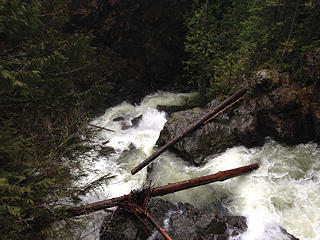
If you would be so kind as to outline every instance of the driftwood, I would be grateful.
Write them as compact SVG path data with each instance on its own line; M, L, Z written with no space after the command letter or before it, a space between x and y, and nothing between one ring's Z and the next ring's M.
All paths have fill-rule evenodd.
M259 163L253 164L237 168L223 171L213 174L192 179L180 182L175 183L171 183L167 185L151 189L144 190L139 192L137 191L132 191L130 194L119 197L96 202L82 206L74 207L64 210L68 217L73 217L91 213L97 211L116 206L126 205L125 201L126 202L134 202L138 205L145 205L147 201L145 200L153 197L162 196L168 194L199 186L219 181L224 181L231 178L244 174L249 173L259 168Z
M88 124L89 126L104 130L112 132L115 132L115 130L110 129L103 127L92 124Z
M242 96L243 96L246 91L246 89L241 89L226 99L220 104L216 107L210 112L202 117L202 118L195 122L180 135L176 137L161 147L154 153L143 161L143 162L138 165L131 171L132 175L136 174L139 171L146 166L155 159L166 150L184 137L189 133L198 128L207 120L211 118L214 115L224 109L227 105L231 104Z

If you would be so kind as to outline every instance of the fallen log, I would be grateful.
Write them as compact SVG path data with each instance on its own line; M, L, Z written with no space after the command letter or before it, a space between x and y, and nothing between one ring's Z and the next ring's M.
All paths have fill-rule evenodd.
M87 214L98 211L108 208L114 207L119 205L127 199L130 195L130 194L126 195L125 195L118 197L105 200L99 201L85 205L76 207L74 207L67 209L58 211L58 212L62 212L64 216L71 217L81 216L82 215Z
M224 181L228 179L252 172L254 170L258 169L260 165L259 163L254 163L256 164L253 164L237 168L218 172L218 173L213 174L179 182L175 183L171 183L167 185L155 188L150 190L149 196L150 198L152 197L161 196L176 192L195 187L219 181Z
M231 178L239 176L243 174L249 173L259 168L260 164L258 163L253 164L237 168L223 171L213 174L179 182L175 183L171 183L167 185L139 192L133 191L130 194L119 197L96 202L82 206L77 207L73 207L65 210L68 217L73 217L91 213L97 211L112 207L117 206L122 204L129 199L132 203L132 200L143 203L146 198L161 196L172 193L195 187L219 181L224 181Z
M115 132L115 130L110 129L103 127L92 124L88 124L89 126L104 130L112 132Z
M161 147L155 152L141 163L138 165L131 171L132 175L136 174L139 171L146 166L155 159L166 150L184 137L189 133L198 128L202 125L203 122L210 118L228 105L243 96L246 91L246 89L241 89L226 99L220 104L216 107L210 112L202 117L202 118L195 122L187 129L180 135L176 137Z

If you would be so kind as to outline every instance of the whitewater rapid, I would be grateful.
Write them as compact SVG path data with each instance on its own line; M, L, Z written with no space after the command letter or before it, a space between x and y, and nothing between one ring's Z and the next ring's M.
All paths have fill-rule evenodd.
M181 105L190 100L193 94L177 94L160 92L146 97L140 105L135 106L125 102L121 104L106 110L105 114L93 120L92 124L114 130L115 132L101 130L94 142L101 147L112 147L115 151L106 155L102 155L97 151L92 153L86 164L91 169L88 176L80 184L86 184L105 175L112 176L93 193L83 197L83 203L91 202L122 195L146 185L158 186L208 174L257 162L261 163L261 168L251 174L231 179L221 183L216 183L165 196L165 199L175 202L181 201L190 203L198 207L206 207L223 211L227 214L247 216L248 229L239 239L250 240L287 239L281 231L280 226L298 238L305 240L320 240L320 150L319 145L312 143L288 147L271 140L267 139L264 146L250 149L240 146L232 148L217 156L208 157L205 164L199 168L193 166L169 152L165 152L155 160L152 173L147 177L146 168L132 177L130 170L151 154L161 131L166 121L166 113L156 110L156 105ZM139 125L131 127L131 120L142 115ZM121 117L121 121L114 120ZM86 239L93 239L92 236Z

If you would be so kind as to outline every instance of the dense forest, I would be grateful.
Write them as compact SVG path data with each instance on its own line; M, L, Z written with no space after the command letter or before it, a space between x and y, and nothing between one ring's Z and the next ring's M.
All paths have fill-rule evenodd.
M158 90L179 91L198 90L201 104L212 98L233 92L240 86L250 86L250 77L260 69L275 69L281 72L288 72L300 86L315 85L320 91L320 0L314 0L243 0L239 1L223 0L214 1L210 0L165 0L161 1L133 0L86 1L78 0L0 0L0 7L0 190L0 236L4 239L44 239L53 234L51 227L56 218L64 217L52 214L52 210L66 203L77 202L82 191L73 184L83 173L81 162L91 148L83 143L89 142L96 132L87 128L89 120L106 108L124 100L138 102L144 95Z

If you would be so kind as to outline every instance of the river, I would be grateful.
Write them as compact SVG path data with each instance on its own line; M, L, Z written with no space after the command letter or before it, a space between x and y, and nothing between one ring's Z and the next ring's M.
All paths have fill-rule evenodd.
M113 147L115 152L105 155L101 155L97 152L92 152L91 157L85 163L90 170L88 177L84 178L81 184L85 184L105 175L113 176L102 185L93 193L84 197L82 202L86 203L119 196L148 185L155 186L165 185L170 182L175 182L257 162L261 163L261 168L251 174L231 179L221 183L216 183L165 196L165 199L175 202L181 201L190 203L198 207L206 207L223 210L226 214L241 215L246 216L248 221L248 230L239 237L243 240L277 239L282 240L287 239L281 232L280 225L290 233L303 240L320 240L320 146L314 143L302 144L294 146L285 146L267 138L263 146L249 149L242 146L234 147L216 156L208 157L205 164L200 167L193 166L167 151L155 160L152 173L148 177L146 168L134 176L130 174L131 169L151 154L161 131L166 121L166 112L160 112L156 109L156 105L180 105L189 100L192 94L177 94L161 92L148 96L138 105L134 106L126 102L106 110L105 114L93 120L92 124L115 130L115 132L101 130L95 140L95 144L104 147ZM97 229L91 235L86 231L79 233L78 237L89 239L97 238L101 222L105 213L94 214L96 221L90 221L90 229ZM131 120L142 114L142 118L137 126L131 127ZM122 117L120 121L113 121L118 118Z

